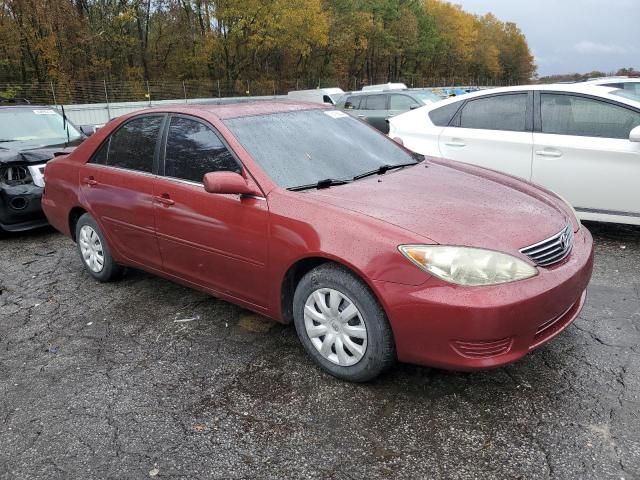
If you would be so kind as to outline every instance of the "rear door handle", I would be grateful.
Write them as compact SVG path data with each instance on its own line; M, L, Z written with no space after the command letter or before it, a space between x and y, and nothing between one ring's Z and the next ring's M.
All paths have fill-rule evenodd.
M452 147L464 147L467 145L464 142L458 139L452 139L451 141L445 142L445 145Z
M82 182L87 185L91 187L92 186L96 186L98 183L93 176L88 176L90 177L83 178Z
M557 150L550 150L544 149L542 150L538 150L534 153L539 156L553 158L558 158L562 156L562 152L561 152Z
M357 117L360 118L365 118L365 115L358 114Z
M154 196L153 199L156 202L162 204L166 206L171 206L175 204L175 201L172 200L169 195L165 193L160 196Z

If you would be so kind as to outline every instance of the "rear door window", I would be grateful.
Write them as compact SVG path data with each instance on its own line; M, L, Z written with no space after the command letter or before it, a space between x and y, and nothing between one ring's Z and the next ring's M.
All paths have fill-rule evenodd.
M460 118L460 127L465 128L493 130L515 131L526 132L526 117L528 97L528 92L515 94L494 96L472 100L467 102L462 110Z
M387 96L383 94L377 95L366 95L366 102L364 109L369 110L386 110L386 104Z
M201 183L206 173L220 171L230 171L239 173L241 169L233 156L219 137L210 127L193 119L182 117L171 117L165 152L165 176Z
M100 164L113 167L143 172L152 173L155 154L158 138L165 115L154 115L135 118L127 122L115 131L92 158L91 163Z
M405 95L397 94L391 94L390 97L390 110L409 110L413 107L421 106L419 102L409 96Z
M624 107L595 99L570 95L542 93L541 98L541 129L543 133L621 139L628 139L631 130L640 124L640 113Z

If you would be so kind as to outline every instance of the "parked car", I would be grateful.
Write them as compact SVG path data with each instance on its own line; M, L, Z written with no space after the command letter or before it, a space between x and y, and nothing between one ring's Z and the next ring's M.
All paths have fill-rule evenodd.
M640 78L628 77L606 77L595 79L580 83L580 85L590 85L608 87L616 90L609 91L611 94L628 98L633 100L640 101Z
M305 101L324 104L334 105L339 97L345 93L341 88L317 88L319 89L289 91L287 96L289 100L300 101Z
M571 84L567 85L537 85L494 89L468 94L459 99L454 98L395 117L390 120L390 136L400 140L409 149L424 154L444 157L497 170L524 178L559 193L573 205L582 219L640 225L640 190L637 185L640 173L640 103L611 94L611 88Z
M102 282L116 279L124 266L133 266L204 291L284 323L293 322L303 346L314 361L333 376L357 382L372 379L396 360L453 369L489 368L514 361L560 333L581 311L592 269L592 238L561 198L531 184L484 169L416 155L343 112L309 104L264 102L217 106L178 106L133 113L108 123L71 154L52 160L47 167L43 207L52 225L77 242L78 253L89 275Z
M48 225L40 205L41 197L44 185L43 174L46 163L58 152L69 152L85 138L83 134L54 109L46 106L10 104L12 105L0 105L0 233L23 231Z
M395 115L426 105L439 101L442 99L428 90L403 90L391 89L394 91L376 91L352 92L344 95L337 102L336 107L368 123L384 133L388 132L387 120Z

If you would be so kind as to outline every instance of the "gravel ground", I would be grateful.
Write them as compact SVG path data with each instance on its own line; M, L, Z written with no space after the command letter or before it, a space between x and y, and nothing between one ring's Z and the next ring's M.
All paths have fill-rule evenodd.
M562 335L514 365L483 373L461 374L401 364L372 384L357 385L340 382L318 371L300 348L293 328L272 323L234 306L142 272L130 271L118 284L97 284L84 273L72 242L50 229L0 240L0 479L15 479L276 478L372 479L379 478L537 479L541 478L640 479L640 228L589 224L597 244L596 266L584 312Z

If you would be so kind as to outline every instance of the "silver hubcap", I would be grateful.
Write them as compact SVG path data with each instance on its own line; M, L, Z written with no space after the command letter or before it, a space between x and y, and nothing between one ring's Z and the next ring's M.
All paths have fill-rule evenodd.
M359 362L365 354L367 346L367 331L366 326L358 309L348 297L336 290L328 288L324 288L313 291L305 303L304 320L306 332L312 343L321 355L333 363L342 366L351 366Z
M104 264L104 251L99 237L96 232L92 227L86 225L80 228L79 244L82 256L88 268L95 273L102 271Z

